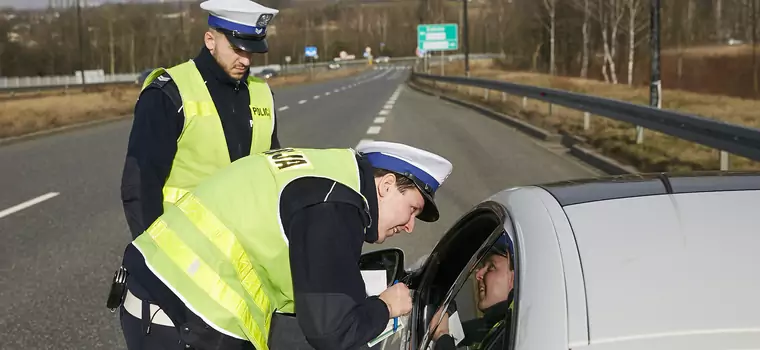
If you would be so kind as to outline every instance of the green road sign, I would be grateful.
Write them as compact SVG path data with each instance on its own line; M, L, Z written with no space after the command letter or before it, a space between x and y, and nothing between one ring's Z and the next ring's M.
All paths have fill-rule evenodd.
M425 24L417 26L418 42L418 49L426 51L449 51L458 50L458 24Z

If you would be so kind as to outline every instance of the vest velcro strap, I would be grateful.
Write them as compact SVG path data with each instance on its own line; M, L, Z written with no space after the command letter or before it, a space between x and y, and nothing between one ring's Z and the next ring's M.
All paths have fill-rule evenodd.
M163 187L163 202L175 203L187 193L189 192L184 189L173 187Z
M266 332L261 332L261 328L268 329L271 321L271 301L264 291L262 282L254 269L251 261L241 244L229 229L191 193L184 197L176 205L198 229L219 251L232 265L244 290L250 297L258 312L259 324L254 323L255 328L249 328L255 337L260 337L261 342L266 343ZM262 348L257 343L257 349Z

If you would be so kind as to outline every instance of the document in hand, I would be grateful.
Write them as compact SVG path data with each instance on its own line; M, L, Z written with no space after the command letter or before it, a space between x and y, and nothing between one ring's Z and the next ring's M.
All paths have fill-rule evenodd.
M404 325L400 317L398 320L398 326L394 332L394 320L390 319L386 327L380 335L368 342L368 347L372 347L376 345L384 340L402 329Z

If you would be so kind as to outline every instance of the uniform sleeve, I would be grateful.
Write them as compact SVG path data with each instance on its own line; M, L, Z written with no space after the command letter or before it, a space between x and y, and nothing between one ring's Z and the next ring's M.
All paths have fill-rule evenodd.
M310 344L317 350L327 350L352 349L362 346L382 332L389 320L389 312L385 303L377 297L367 297L363 280L358 266L363 240L363 223L359 209L349 204L328 202L310 206L296 212L290 222L290 258L296 309L296 317L304 335Z
M278 136L277 125L278 127L276 108L273 112L274 123L271 141L271 144L270 149L277 149L281 148L281 145ZM273 99L274 102L274 93L272 93Z
M453 337L452 336L448 334L444 334L436 341L434 346L434 350L456 350L456 345Z
M183 117L169 97L161 90L157 88L149 88L142 93L135 107L133 123L129 138L126 157L122 175L121 196L127 222L134 239L163 213L162 203L163 199L162 188L168 176L177 148L176 143L184 122Z

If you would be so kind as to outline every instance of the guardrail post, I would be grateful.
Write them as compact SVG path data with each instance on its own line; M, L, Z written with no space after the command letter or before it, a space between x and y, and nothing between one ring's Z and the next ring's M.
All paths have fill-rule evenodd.
M548 106L548 115L551 116L552 114L552 103L549 103Z
M522 108L523 110L527 109L527 97L523 97L522 102Z
M720 170L723 171L727 171L729 168L729 156L728 152L721 150L720 153Z
M485 88L484 91L484 100L487 101L489 100L489 89Z
M638 144L642 144L643 142L643 134L644 128L640 126L637 126L636 129L636 143Z
M588 112L584 112L584 130L587 131L590 129L590 113Z
M503 92L501 94L501 100L502 102L506 102L506 94L507 93Z

